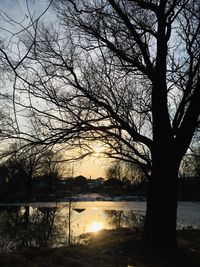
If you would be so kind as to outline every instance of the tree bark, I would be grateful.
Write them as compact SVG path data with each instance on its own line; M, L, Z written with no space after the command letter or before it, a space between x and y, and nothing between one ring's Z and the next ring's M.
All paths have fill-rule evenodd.
M177 196L178 174L179 164L172 155L167 154L158 161L160 162L153 162L153 168L152 175L149 181L148 191L147 206L146 215L143 234L143 239L147 245L154 246L154 247L172 249L176 247L176 229L177 207Z

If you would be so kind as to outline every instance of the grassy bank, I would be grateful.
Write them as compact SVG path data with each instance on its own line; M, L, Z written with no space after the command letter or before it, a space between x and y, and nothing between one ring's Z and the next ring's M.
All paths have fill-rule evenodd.
M138 230L131 231L131 230L122 229L120 230L103 230L95 234L88 234L84 236L86 243L85 245L75 245L70 247L47 249L29 249L0 254L0 267L17 267L21 266L36 267L100 267L126 267L130 266L139 267L200 267L200 230L187 230L177 231L179 248L176 254L161 253L160 251L155 251L147 249L140 243L141 232Z

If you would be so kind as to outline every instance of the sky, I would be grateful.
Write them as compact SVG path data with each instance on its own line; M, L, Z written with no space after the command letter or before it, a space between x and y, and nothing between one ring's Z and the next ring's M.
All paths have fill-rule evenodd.
M28 25L30 21L30 14L34 17L35 18L42 14L45 9L46 9L48 5L48 1L44 0L40 1L36 0L37 1L31 0L0 0L0 20L1 36L2 38L2 33L7 34L4 30L5 28L10 31L14 33L19 29L21 29L22 28L18 25L17 27L17 23L23 24L23 26L27 26ZM15 24L10 21L9 18L13 19L16 23Z
M93 179L101 177L106 178L106 171L105 173L106 167L110 166L109 165L109 161L104 159L96 158L88 158L84 160L80 163L75 164L74 175L75 176L82 175L86 177L86 178L90 178Z
M4 0L0 0L0 38L7 46L8 44L8 49L12 49L15 53L16 49L11 43L16 39L11 34L21 31L22 27L16 24L21 24L26 27L30 22L30 13L35 18L39 16L45 10L48 5L48 1L44 0ZM109 163L109 160L102 159L98 156L97 158L87 158L76 164L74 164L74 176L82 175L88 178L106 177L105 170ZM49 21L49 18L53 19L53 17L49 15L50 9L42 18ZM17 23L11 23L10 19L14 20ZM19 124L21 119L19 117Z

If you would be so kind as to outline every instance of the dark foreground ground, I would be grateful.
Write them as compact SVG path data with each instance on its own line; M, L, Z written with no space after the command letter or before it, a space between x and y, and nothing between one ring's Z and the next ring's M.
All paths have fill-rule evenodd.
M0 254L0 267L17 267L21 266L34 267L101 267L161 267L200 267L200 230L184 230L178 232L178 240L179 248L177 253L162 253L158 251L147 249L139 242L141 233L138 229L133 231L122 229L120 230L103 230L95 234L88 234L85 236L86 240L86 245L74 245L70 247L47 249L30 249Z

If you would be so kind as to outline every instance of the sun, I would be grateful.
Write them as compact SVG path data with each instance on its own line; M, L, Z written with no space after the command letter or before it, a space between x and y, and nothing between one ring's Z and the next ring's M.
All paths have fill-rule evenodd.
M97 232L103 229L103 224L100 222L94 221L90 223L87 228L88 230L88 232Z
M93 155L97 157L102 156L100 155L106 151L105 145L104 147L103 144L98 143L92 146L93 154Z

